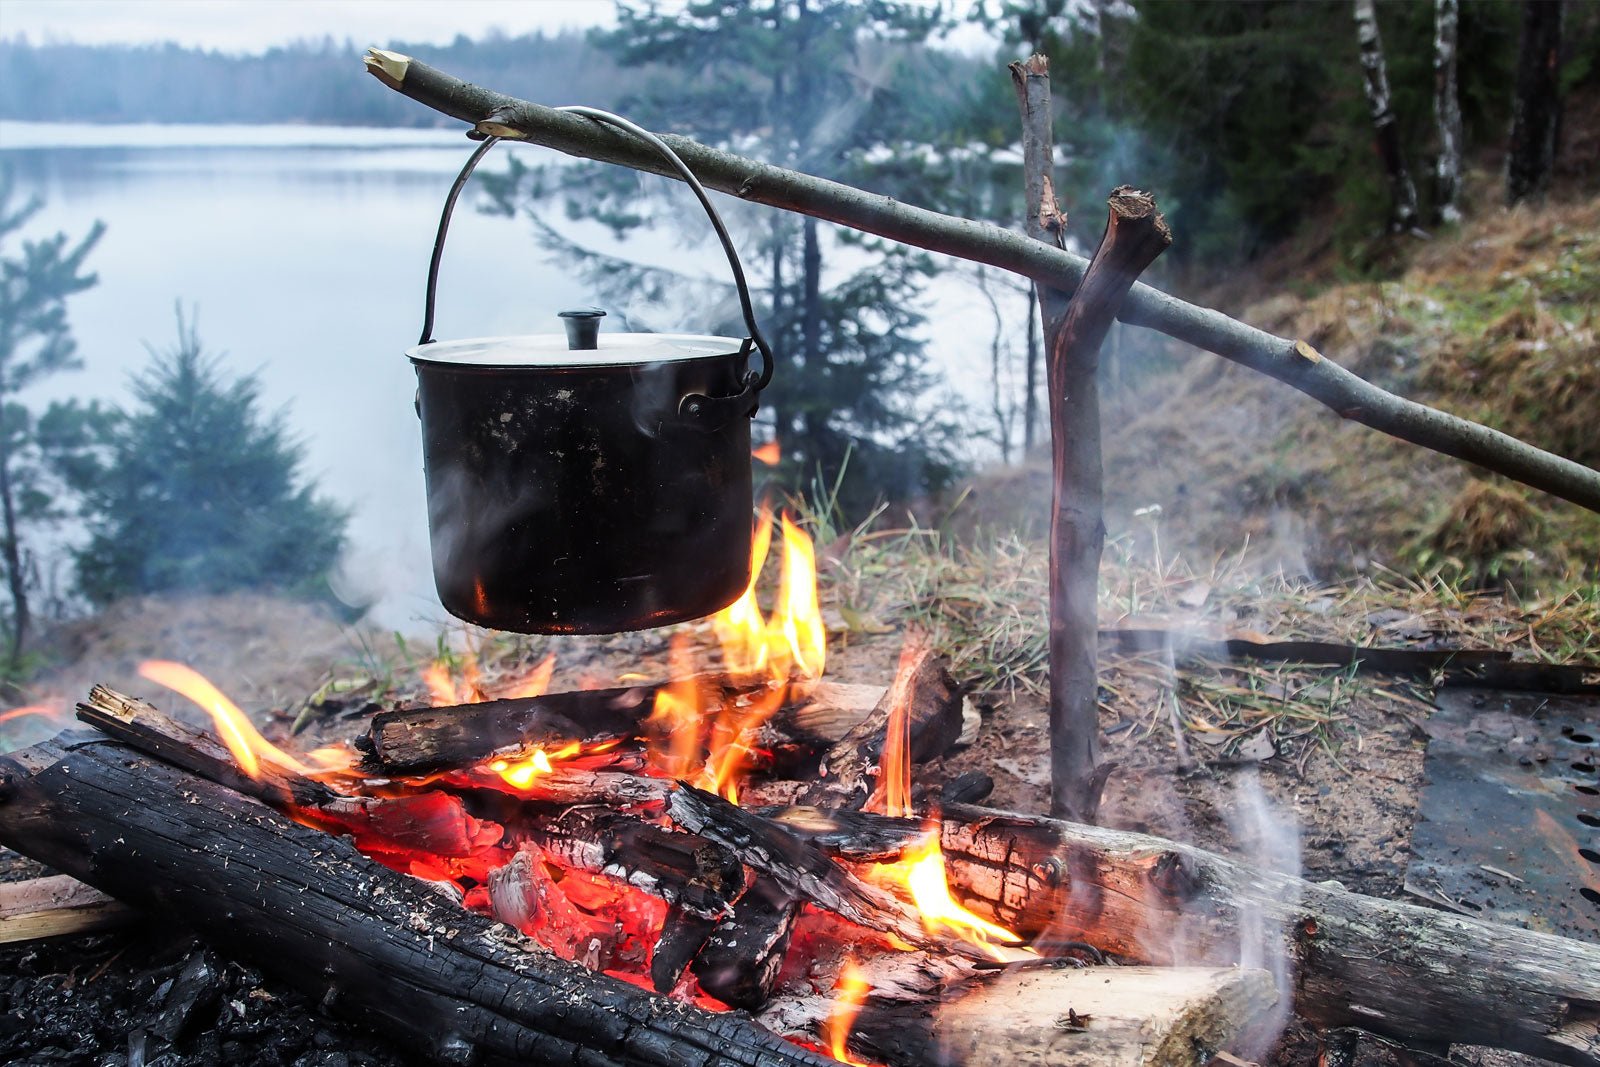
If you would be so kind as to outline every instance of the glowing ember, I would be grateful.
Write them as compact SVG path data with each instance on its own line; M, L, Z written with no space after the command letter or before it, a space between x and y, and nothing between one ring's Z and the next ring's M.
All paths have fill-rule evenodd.
M260 762L264 760L299 774L312 774L311 769L261 736L243 713L206 678L185 665L169 661L150 660L141 664L137 670L141 676L175 691L197 704L211 715L221 738L242 770L252 778L260 778Z
M870 990L863 971L852 958L847 957L841 969L836 989L837 995L832 1013L819 1031L829 1055L840 1062L858 1067L869 1067L866 1063L851 1057L847 1049L847 1042L857 1016Z
M752 456L759 461L770 466L779 464L781 457L781 449L778 441L775 439L753 449Z

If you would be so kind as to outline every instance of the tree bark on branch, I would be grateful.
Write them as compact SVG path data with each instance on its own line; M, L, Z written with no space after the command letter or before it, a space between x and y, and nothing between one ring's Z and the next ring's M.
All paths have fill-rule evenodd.
M1303 341L1279 337L1137 282L1122 306L1120 321L1153 329L1282 381L1346 417L1395 437L1480 466L1600 513L1600 473L1490 428L1389 393L1329 360ZM757 203L800 213L933 251L999 267L1066 291L1076 289L1088 264L1085 259L993 225L949 216L839 183L760 163L671 134L663 138L707 187ZM569 154L674 177L652 148L597 122L475 86L404 55L375 49L366 56L367 69L389 87L433 109L471 124L475 135L494 135L539 144Z

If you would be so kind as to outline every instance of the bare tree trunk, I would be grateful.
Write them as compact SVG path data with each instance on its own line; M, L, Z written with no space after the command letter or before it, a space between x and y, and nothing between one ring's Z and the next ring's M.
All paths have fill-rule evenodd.
M8 429L3 424L4 414L0 410L0 509L3 513L4 530L0 532L8 588L12 601L11 629L8 653L8 662L13 671L20 665L24 644L30 624L30 615L26 582L22 567L20 541L10 467L12 460Z
M813 391L822 386L823 362L821 347L821 320L820 295L821 255L817 220L807 216L803 222L801 362L809 375ZM803 436L807 443L807 462L814 464L825 460L823 423L827 417L814 402L805 407L802 414Z
M1436 188L1439 220L1448 224L1458 223L1461 217L1457 201L1460 192L1463 136L1457 77L1457 48L1460 0L1435 0L1435 37L1434 58L1435 86L1434 107L1439 139L1439 152L1436 168Z
M1037 390L1039 351L1039 310L1040 300L1037 283L1030 280L1028 292L1028 319L1026 353L1024 420L1024 456L1032 452L1036 443L1037 411Z
M1560 115L1559 83L1562 6L1559 0L1523 0L1521 41L1513 106L1513 121L1507 159L1507 204L1513 204L1528 198L1540 199L1547 190L1557 150Z
M979 265L976 270L977 285L989 306L995 324L991 342L990 362L991 380L991 409L995 422L996 439L1003 464L1009 464L1011 453L1011 432L1015 410L1013 402L1009 402L1003 397L1002 382L1002 372L1004 352L1004 320L997 301L989 287L986 267Z
M1391 232L1410 232L1418 228L1418 212L1415 188L1402 156L1397 123L1392 108L1374 0L1354 0L1354 11L1367 97L1375 131L1377 148L1390 185L1391 205L1389 228Z

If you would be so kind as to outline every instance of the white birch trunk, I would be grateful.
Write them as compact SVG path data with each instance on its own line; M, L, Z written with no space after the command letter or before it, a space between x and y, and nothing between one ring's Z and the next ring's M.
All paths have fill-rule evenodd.
M1458 223L1461 217L1457 202L1461 185L1462 124L1457 79L1457 53L1459 0L1435 0L1436 30L1434 48L1435 92L1434 105L1439 141L1439 153L1436 166L1436 179L1439 219L1446 224Z
M1398 126L1391 106L1385 64L1373 0L1354 0L1354 11L1367 96L1375 130L1377 146L1390 186L1391 196L1390 231L1395 232L1410 232L1418 229L1418 212L1415 186L1405 166L1400 150Z

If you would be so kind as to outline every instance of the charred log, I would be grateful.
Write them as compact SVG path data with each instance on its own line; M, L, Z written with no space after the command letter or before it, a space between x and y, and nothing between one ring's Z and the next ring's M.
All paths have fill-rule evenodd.
M415 880L368 860L350 844L305 826L197 776L104 740L66 749L49 744L0 758L0 842L159 916L192 926L219 946L346 1012L377 1023L447 1063L562 1062L601 1065L674 1065L689 1062L720 1067L824 1067L830 1059L787 1042L738 1015L713 1013L661 997L562 960L502 925L462 911Z

